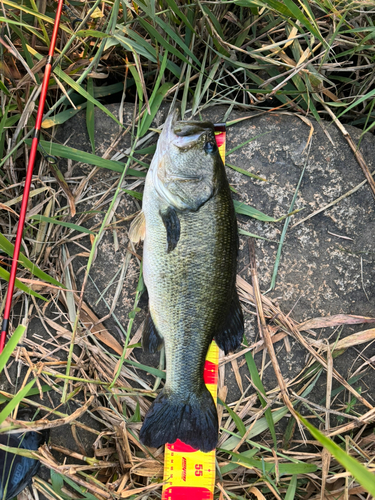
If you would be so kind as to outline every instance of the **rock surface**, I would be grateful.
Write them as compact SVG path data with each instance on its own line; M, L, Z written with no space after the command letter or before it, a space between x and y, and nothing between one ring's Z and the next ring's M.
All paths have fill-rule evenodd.
M277 219L289 213L292 200L304 167L306 167L296 199L294 208L301 211L291 217L282 250L275 288L268 295L277 300L283 312L290 312L297 321L340 313L375 316L374 253L373 249L375 229L374 200L367 183L331 207L303 222L307 216L324 207L360 184L365 179L352 151L339 130L332 124L324 123L324 128L312 119L311 127L295 115L279 113L252 117L228 128L227 137L227 152L243 144L227 156L227 162L266 179L267 182L251 178L230 168L226 170L231 184L236 191L233 197ZM115 252L113 236L108 231L100 246L91 274L92 282L88 284L86 298L100 317L109 312L103 301L97 303L100 294L114 277L125 257L128 224L118 231L119 249ZM266 223L239 214L239 227L267 240L257 239L258 274L262 293L269 289L284 222ZM60 128L59 141L78 149L89 151L89 143L84 114L79 114ZM125 287L114 311L119 322L126 327L132 306L138 273L138 264L132 259L126 276ZM286 379L295 376L305 365L307 352L291 339L291 351L286 353L282 343L277 347L281 369ZM97 154L103 154L110 145L118 131L112 120L97 109L95 117ZM342 375L349 378L356 368L353 364L359 353L354 348L336 360L337 366ZM250 283L249 259L247 237L241 236L238 273ZM361 150L371 170L374 170L375 142L372 135L368 134L361 139ZM123 194L115 218L120 219L139 209L139 203L130 197ZM102 170L96 176L91 188L95 191L103 190L115 180L116 174ZM331 329L316 332L318 336L340 338L365 328L361 326L345 326L338 331ZM240 393L229 363L226 367L229 387L228 401L239 399ZM245 313L247 339L252 342L259 338L252 314ZM226 108L211 108L202 113L202 118L217 122L222 121ZM276 384L271 365L265 372L264 382L268 390ZM131 125L133 107L125 107L124 124ZM147 363L157 364L158 355L146 357L139 351L137 355ZM356 143L360 140L361 131L353 127L347 127ZM107 302L111 305L116 287L112 286L104 295ZM234 110L227 120L233 120L249 115ZM364 376L361 389L375 393ZM144 304L133 331L143 319L146 308ZM370 345L362 354L366 359L372 356L373 350ZM130 146L126 139L115 150L120 151ZM163 123L165 114L159 113L155 125ZM86 264L84 260L75 259L76 269ZM110 105L111 112L118 114L118 106ZM90 172L92 167L78 167L83 172ZM110 319L106 324L113 333L113 323ZM323 386L317 395L319 400L324 392ZM243 377L243 385L247 387L247 380Z

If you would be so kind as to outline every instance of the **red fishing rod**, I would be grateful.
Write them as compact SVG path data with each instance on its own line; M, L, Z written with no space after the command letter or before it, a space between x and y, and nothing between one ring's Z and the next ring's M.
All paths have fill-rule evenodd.
M5 306L0 339L0 354L4 347L9 324L9 320L19 255L21 244L31 183L35 161L39 140L40 132L49 80L52 68L53 57L61 15L64 0L58 0L58 4L56 14L45 70L37 114L35 128L28 163L19 219L13 255Z

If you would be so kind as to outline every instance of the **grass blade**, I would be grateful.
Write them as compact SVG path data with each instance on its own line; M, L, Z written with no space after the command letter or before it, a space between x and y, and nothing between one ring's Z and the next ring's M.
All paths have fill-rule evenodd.
M232 456L232 460L234 460L240 465L250 468L256 468L260 470L264 470L269 473L275 472L275 463L257 459L247 457L244 453L236 453L226 450L222 450L224 451ZM314 472L317 470L317 466L314 464L305 463L301 462L297 463L289 462L291 463L278 463L280 477L283 474L306 474Z
M2 372L12 353L16 347L18 343L22 337L27 327L20 325L14 330L13 334L6 344L3 351L0 355L0 373Z
M347 471L351 473L356 480L375 498L375 486L374 475L358 461L347 453L334 442L323 434L310 423L309 421L298 414L298 417L310 432L312 436L322 444L336 459L339 462L344 466Z
M236 213L248 216L264 222L276 222L279 220L265 214L254 208L244 203L245 202L240 202L236 200L233 200Z
M251 351L245 352L245 358L250 374L251 378L255 386L258 390L258 396L263 408L267 406L267 402L263 399L262 395L266 396L266 392L260 377ZM271 409L267 408L265 411L265 417L269 427L271 434L275 450L277 449L277 441L274 423L273 421ZM244 341L245 345L248 345L246 338L244 336Z
M172 83L166 82L160 88L157 92L153 101L153 105L151 108L151 114L146 114L144 122L139 136L142 137L146 133L152 122L156 114L159 109L165 95L168 91L173 85Z
M285 500L294 500L297 486L297 479L296 475L293 475L289 485L285 496Z
M15 286L19 289L27 293L28 294L38 298L44 301L47 301L47 299L22 283L20 280L16 278L15 282ZM5 281L9 282L9 272L4 269L4 268L0 267L0 277L4 279Z
M174 0L166 0L166 1L170 8L174 13L177 16L181 19L185 27L187 27L190 31L191 32L195 32L195 28L192 25L189 20L183 13L180 6L177 6L177 5Z
M158 24L170 38L183 50L184 55L167 42L151 24L146 25L146 22L142 20L142 24L149 34L159 41L160 45L184 62L188 62L184 54L188 57L192 58L199 68L201 63L194 53L192 52L181 37L177 35L170 25L165 22L158 16L150 16L150 18ZM145 5L141 5L144 11L150 13L149 9Z
M20 11L30 14L40 20L46 21L52 25L55 23L55 19L46 15L42 14L38 11L35 11L25 6L21 3L17 2L18 3L15 3L9 0L3 0L3 4L12 7L17 10ZM60 28L63 30L70 36L73 34L70 28L69 28L63 23L61 23Z
M268 423L264 416L255 422L255 424L249 424L253 425L251 430L247 437L249 439L254 437L269 429ZM239 442L241 437L235 434L230 437L223 445L222 448L226 450L230 450L234 449ZM279 409L272 412L273 423L276 423L282 419L288 412L288 409L285 407Z
M0 426L4 421L10 414L19 404L22 400L27 395L29 391L35 383L35 379L34 379L28 383L24 388L19 391L0 413Z
M101 103L89 94L79 83L74 80L68 75L59 67L55 65L53 71L57 76L59 78L69 85L73 89L94 105L100 109L117 123L121 127L123 126L118 119ZM33 56L34 55L40 61L43 57L35 50L31 46L27 45L27 48Z
M96 233L82 226L76 225L76 224L58 220L58 219L37 214L38 215L31 216L30 219L41 222L44 222L59 225L84 233L95 235Z
M19 262L35 276L44 281L57 286L64 288L63 284L56 280L40 269L32 262L20 251L19 258ZM10 242L7 239L4 235L0 233L0 249L4 251L8 256L12 257L14 252L14 245Z
M254 178L254 179L267 182L267 180L266 179L256 175L257 174L254 174L234 165L226 163L225 166L226 166L249 177Z
M50 118L46 118L42 123L41 126L43 129L47 129L52 127L56 125L59 125L64 123L74 116L80 111L86 108L87 107L87 103L83 103L83 104L77 106L76 109L72 108L66 110L62 112L57 114Z
M247 144L251 142L264 135L266 135L270 133L271 132L267 132L251 138L236 146L230 150L226 152L226 157L230 155L232 153L241 148Z
M202 96L201 91L203 79L205 72L206 62L209 51L209 47L207 44L206 47L204 54L203 59L201 66L197 85L194 94L192 105L192 116L194 116L198 108L201 101Z
M143 19L139 19L140 23L143 27L150 35L152 37L163 47L168 51L175 56L180 60L188 64L189 64L189 60L177 49L168 42L154 27ZM193 56L194 60L198 60L185 45L185 49L189 55ZM199 64L199 60L197 63Z
M233 421L234 421L241 436L242 437L244 436L246 432L246 428L240 417L229 407L226 403L219 399L218 401L221 405L225 407Z
M110 160L102 158L96 155L63 145L41 140L40 143L48 154L58 157L70 159L75 161L89 164L117 172L122 173L124 169L124 164L119 161ZM129 175L139 177L145 177L147 173L129 168L127 172ZM26 144L31 145L31 139L25 139Z
M260 239L267 241L273 241L266 238L262 237L255 234L242 229L243 228L238 228L238 233L243 235L246 236L253 238Z
M23 266L24 268L29 270L33 275L44 281L53 285L60 286L64 289L64 285L48 274L43 271L26 257L21 251L18 260ZM14 249L14 244L7 240L4 235L0 233L0 247L9 257L13 257Z
M164 54L161 66L157 80L155 84L154 89L151 96L149 100L150 114L144 114L140 127L139 134L139 138L146 134L156 114L159 109L163 99L168 90L174 85L170 83L165 83L159 88L162 79L163 79L166 66L168 59L168 51L166 50Z
M95 154L95 127L94 110L95 106L91 100L87 100L86 117L86 124L89 137L93 154ZM91 97L94 98L94 87L92 78L87 78L87 90Z

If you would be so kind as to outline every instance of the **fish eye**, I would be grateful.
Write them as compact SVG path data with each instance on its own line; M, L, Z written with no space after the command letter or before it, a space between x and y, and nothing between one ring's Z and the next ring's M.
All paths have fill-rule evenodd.
M217 149L217 145L215 140L211 139L204 144L204 150L205 152L210 154L214 153Z

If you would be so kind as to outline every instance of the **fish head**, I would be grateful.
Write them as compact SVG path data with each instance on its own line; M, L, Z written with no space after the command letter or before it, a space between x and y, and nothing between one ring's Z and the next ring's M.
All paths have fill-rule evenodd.
M183 211L189 210L195 211L214 195L219 188L225 174L224 168L216 142L213 124L209 122L187 121L178 121L179 110L175 109L168 117L164 125L150 169L156 191L161 199L178 210Z

